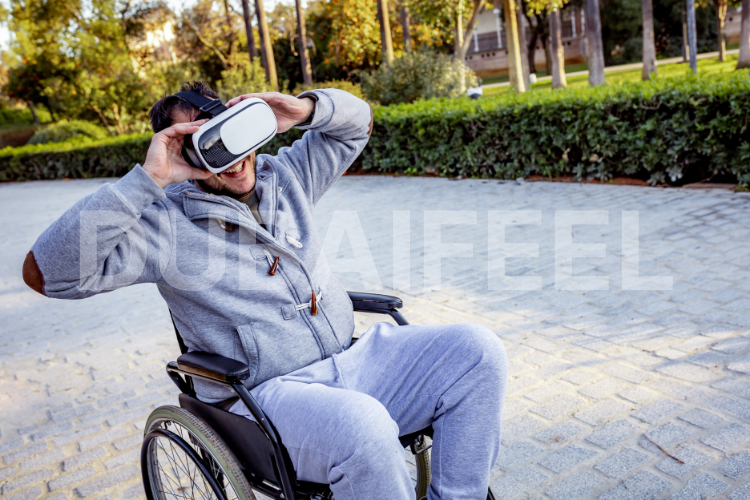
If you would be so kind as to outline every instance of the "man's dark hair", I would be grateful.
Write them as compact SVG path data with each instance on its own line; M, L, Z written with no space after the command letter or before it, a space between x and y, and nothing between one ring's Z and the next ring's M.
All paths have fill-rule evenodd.
M157 133L171 126L173 121L174 112L180 111L188 115L194 109L192 105L183 100L178 98L173 95L162 97L152 108L149 113L150 120L153 131ZM219 97L204 81L191 81L189 82L183 82L178 92L189 91L195 91L206 97L214 99Z

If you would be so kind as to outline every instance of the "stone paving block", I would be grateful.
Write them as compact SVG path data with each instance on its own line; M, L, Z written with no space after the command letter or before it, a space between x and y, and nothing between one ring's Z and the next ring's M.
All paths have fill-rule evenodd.
M571 412L582 406L585 402L582 400L566 394L562 394L557 396L556 396L545 403L533 407L530 411L546 418L553 420L561 416Z
M45 479L50 477L55 473L50 469L43 469L14 479L3 484L0 490L3 496L15 490Z
M717 471L722 474L735 480L739 479L750 471L750 451L746 450L732 456L721 462L716 468Z
M537 403L541 403L554 396L568 392L573 388L569 385L559 381L555 381L546 383L537 389L524 394L525 397Z
M576 385L580 385L585 383L596 378L597 374L585 371L574 370L570 370L560 378L562 379Z
M589 442L605 449L609 449L620 441L630 436L638 430L638 427L625 420L621 420L605 425L594 432L585 440Z
M594 426L599 424L601 420L606 419L618 413L628 409L629 405L623 403L612 399L603 399L584 409L574 414L575 417L580 420Z
M16 449L24 445L24 438L15 438L4 443L0 443L0 454L4 454L9 451Z
M96 479L81 486L76 487L75 490L78 495L84 498L101 492L106 489L120 484L140 475L140 468L136 465L131 465L103 475Z
M605 397L618 390L626 386L626 384L616 379L606 379L582 388L578 392L583 395L595 399L599 399Z
M10 466L12 467L7 467L0 469L0 481L1 481L16 474L18 469L14 466Z
M750 382L741 379L736 377L726 377L711 384L711 387L716 388L739 397L750 399Z
M131 389L120 394L117 394L99 399L98 404L99 408L103 408L112 404L131 398L135 396L135 392Z
M658 494L671 487L671 484L655 475L645 471L637 474L627 479L614 488L599 496L599 500L648 500L657 496Z
M111 442L126 435L126 431L122 428L116 428L109 431L79 441L79 451L85 451L100 445Z
M721 493L727 489L729 485L707 474L699 474L690 480L685 488L679 492L674 494L670 498L673 500L706 500L715 496Z
M79 418L79 422L84 425L92 423L100 422L114 415L119 414L120 410L116 408L106 408L108 409L91 414L86 415Z
M163 395L157 392L151 392L125 402L127 408L132 409L148 404L160 401L165 397Z
M742 337L737 337L733 338L729 338L713 346L712 349L718 351L723 352L729 354L734 354L746 350L750 345L750 339Z
M108 454L103 447L98 447L84 452L69 458L63 461L63 470L68 471L78 467L100 459L106 456Z
M104 462L105 467L109 470L111 470L130 463L136 463L140 458L140 448L134 448L121 454L111 459Z
M624 390L618 392L618 396L619 396L629 401L639 404L649 400L656 395L652 392L637 386L631 386Z
M55 493L57 494L50 495L45 497L45 500L68 500L68 498L66 494L62 493Z
M717 396L707 401L707 404L715 408L717 408L745 420L750 421L750 404L722 396Z
M122 451L135 446L139 446L143 443L143 438L142 434L138 433L130 436L122 440L114 442L113 445L118 451Z
M47 450L47 442L37 442L15 450L2 456L3 460L6 464L10 464L14 462L37 454Z
M609 375L614 376L635 384L640 384L650 379L654 376L643 370L636 369L620 364L615 363L604 368L603 372Z
M46 427L42 430L33 433L28 437L33 441L39 441L47 438L64 432L68 430L72 429L73 425L71 422L66 422L54 425Z
M83 468L61 475L50 481L49 480L48 487L50 492L57 490L92 477L98 473L96 471L91 465Z
M750 354L741 357L730 363L727 368L731 370L747 374L750 373ZM744 326L750 325L750 322L749 324Z
M584 471L560 483L546 492L554 500L573 500L590 496L603 482L598 476L588 471Z
M683 415L678 417L682 420L702 428L707 428L723 420L719 417L700 408L696 408Z
M22 461L19 464L22 471L29 471L41 466L54 462L62 460L65 456L62 450L56 449L33 457Z
M660 378L651 382L651 387L657 390L665 392L676 398L684 400L691 399L693 400L701 398L704 394L701 390L693 386L689 386L675 381L664 378Z
M740 424L732 424L709 436L701 440L705 444L722 451L727 452L741 446L750 439L750 429Z
M668 422L644 433L648 440L641 441L641 445L653 451L659 451L652 446L655 444L664 449L668 450L691 436L695 432L685 427L672 422Z
M508 446L502 447L495 465L506 469L516 464L524 461L543 451L543 449L527 441L516 441Z
M707 368L723 368L725 361L730 358L728 355L715 352L705 352L690 357L686 359L688 362Z
M655 368L657 372L694 383L708 382L716 379L721 376L719 372L715 370L714 371L689 363L677 362Z
M498 498L510 500L542 484L550 478L532 466L527 466L503 477L492 486L493 493Z
M650 460L649 456L643 453L630 449L624 449L611 457L595 465L594 468L609 477L614 478L619 478L624 476L634 469L644 464Z
M76 429L74 431L63 434L58 436L53 439L53 443L57 446L61 446L70 442L75 441L83 437L99 432L102 428L101 424L95 424Z
M502 439L503 444L509 443L518 437L541 426L543 422L529 415L525 414L516 417L507 422L503 422Z
M578 447L574 445L569 445L561 450L544 458L538 464L554 472L559 473L577 465L587 459L597 454L596 451Z
M710 456L704 454L692 448L686 446L684 447L679 447L671 451L670 454L681 461L682 463L669 457L656 464L656 468L677 478L679 478L712 460Z
M654 424L683 407L683 405L679 403L666 399L662 399L635 412L632 416L642 421L650 424Z
M59 423L85 414L93 411L95 407L91 404L88 404L68 409L51 414L51 417L54 422Z
M525 412L531 407L531 404L525 401L520 400L516 399L507 399L504 404L502 417L504 422L509 419L520 413Z
M3 497L3 500L32 500L37 498L42 495L42 488L38 485L18 493L11 495Z
M508 383L506 389L506 395L510 396L514 394L519 391L526 389L541 382L541 381L532 377L526 376L520 376L509 382Z
M145 498L145 494L142 482L139 482L127 488L126 488L121 497L124 500L129 500L140 496Z
M750 482L738 488L731 493L730 493L728 498L731 500L750 500Z
M572 422L562 422L535 435L535 439L548 444L561 443L566 441L586 430L583 427Z

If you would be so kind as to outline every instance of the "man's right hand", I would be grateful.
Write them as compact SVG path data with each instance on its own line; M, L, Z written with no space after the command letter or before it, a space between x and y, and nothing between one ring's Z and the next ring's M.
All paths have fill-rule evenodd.
M198 132L199 126L208 120L200 120L193 122L176 124L159 132L153 136L146 158L142 168L162 189L173 183L180 183L190 179L205 179L215 174L205 170L194 168L186 163L181 154L184 136Z

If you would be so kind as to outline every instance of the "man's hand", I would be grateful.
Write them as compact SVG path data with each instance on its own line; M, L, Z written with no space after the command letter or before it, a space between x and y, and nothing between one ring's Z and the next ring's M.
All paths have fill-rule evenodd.
M230 107L246 99L254 97L262 99L270 106L276 117L278 125L277 133L282 133L297 125L306 121L315 108L315 102L309 98L305 98L299 99L293 96L282 94L278 92L268 92L266 93L253 93L239 96L232 99L226 103L226 107Z
M215 174L208 171L194 168L186 163L181 154L184 136L198 132L199 126L208 120L200 120L193 122L176 124L154 135L151 142L143 168L156 183L162 188L173 183L180 183L190 179L205 179Z

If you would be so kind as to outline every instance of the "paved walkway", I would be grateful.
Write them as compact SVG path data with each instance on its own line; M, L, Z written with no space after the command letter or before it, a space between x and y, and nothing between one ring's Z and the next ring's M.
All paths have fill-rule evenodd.
M750 197L725 191L669 190L624 186L375 177L343 177L317 208L321 234L327 234L332 218L350 229L337 249L338 238L329 238L332 269L342 269L350 258L372 252L378 279L387 288L392 285L393 266L411 265L409 289L401 292L407 318L416 323L478 322L491 328L506 342L511 376L504 415L503 450L493 473L492 486L497 498L705 499L714 496L733 500L750 499L750 300L747 296L750 289ZM19 274L24 255L40 232L76 200L100 186L104 180L0 184L0 478L0 500L67 499L129 499L143 496L137 460L145 418L155 406L176 401L175 393L163 366L178 353L166 308L153 286L144 285L76 302L48 300L26 289ZM489 235L494 244L488 249L488 212L502 210L526 210L542 224L505 227L507 242L538 244L538 257L507 258L504 274L513 277L541 277L541 289L503 291L498 269L499 229L495 225ZM640 213L640 274L673 277L672 290L622 290L623 211ZM428 279L435 280L434 245L424 245L423 230L439 221L450 222L454 214L425 214L425 210L466 210L458 215L466 224L444 225L440 242L469 245L453 248L459 256L442 259L440 291L424 291L426 254ZM604 244L598 257L573 258L571 271L589 288L603 285L603 290L566 291L562 256L569 221L584 223L588 217L604 224L573 226L573 243ZM393 236L393 210L410 210L410 235ZM350 289L363 289L361 274L346 272L338 275ZM365 237L359 237L352 212L334 213L334 209L357 212ZM632 224L625 224L626 241L632 238ZM561 210L598 211L565 215ZM406 271L395 274L404 287ZM361 331L371 318L358 318ZM493 267L488 286L488 256Z

